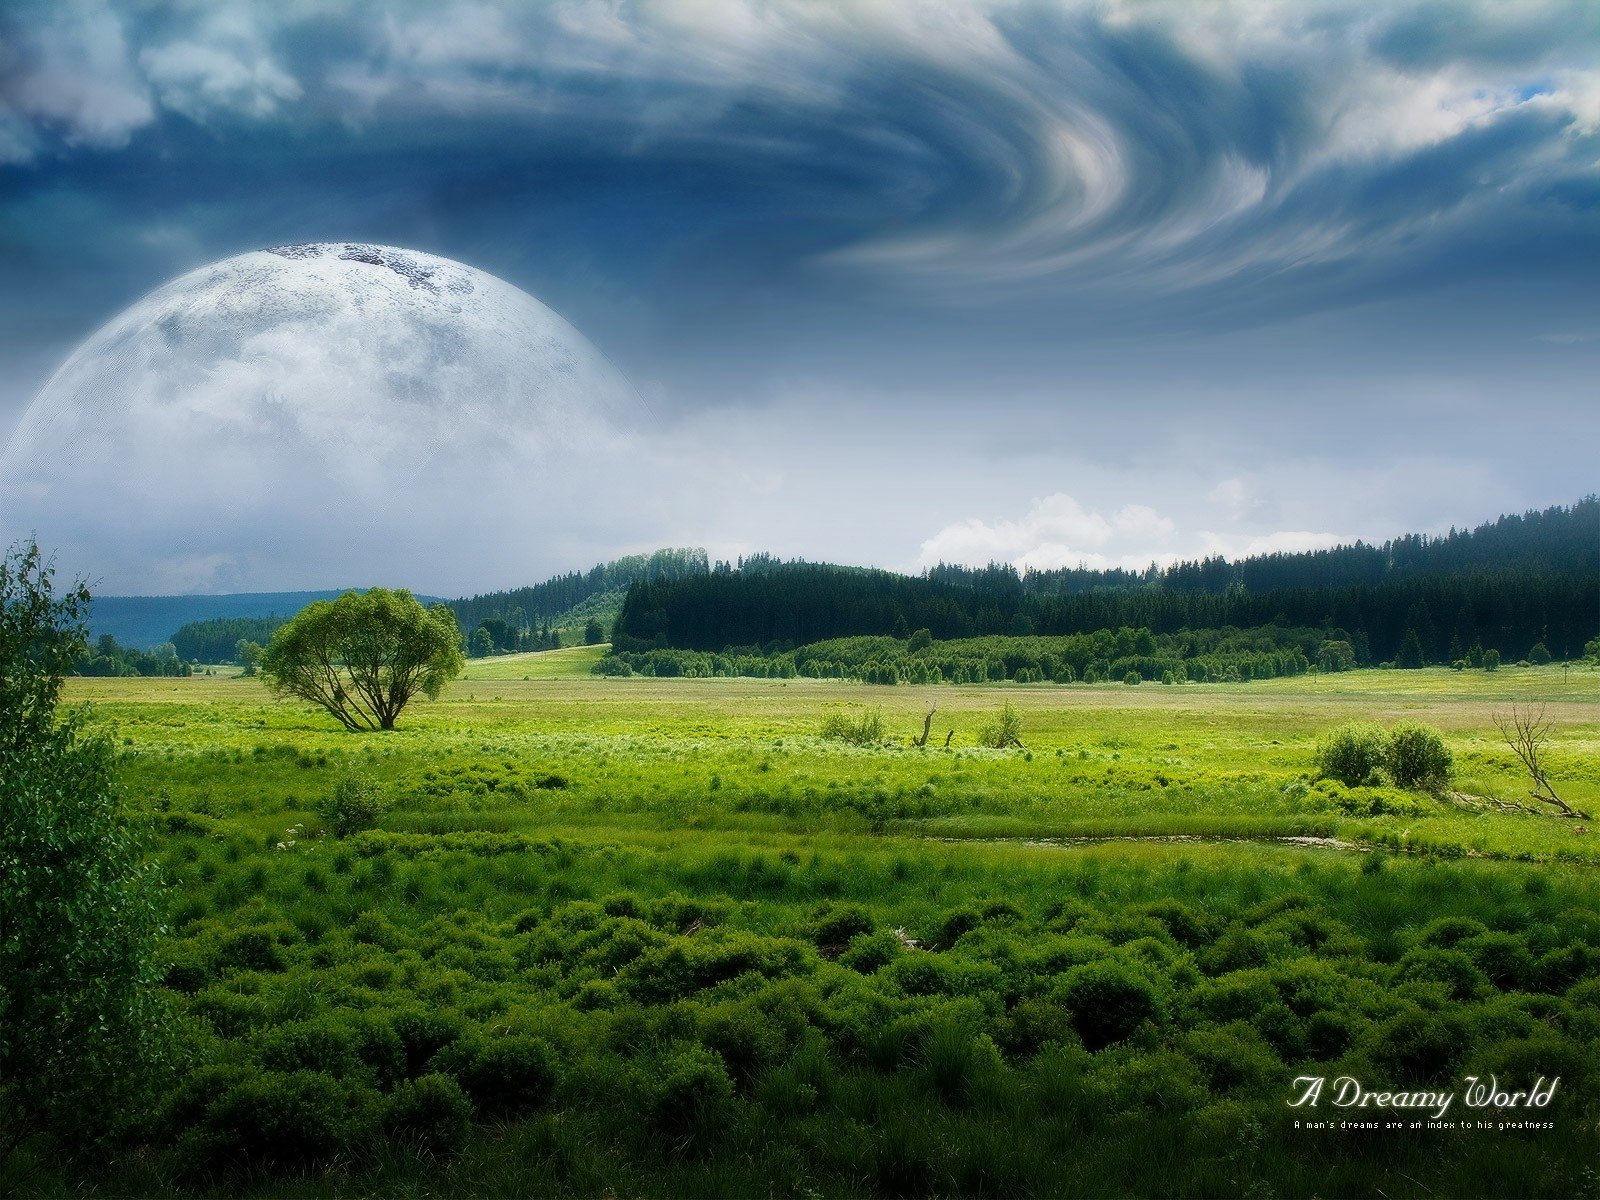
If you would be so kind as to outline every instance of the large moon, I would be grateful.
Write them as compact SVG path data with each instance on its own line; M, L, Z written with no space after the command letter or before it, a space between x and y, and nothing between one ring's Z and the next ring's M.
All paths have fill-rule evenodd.
M394 582L425 588L529 582L582 547L606 542L602 479L616 468L643 416L636 394L580 333L532 296L480 270L424 253L382 246L339 243L284 246L230 258L177 278L124 311L72 353L26 413L0 462L0 509L8 538L33 532L65 568L100 579L103 591L216 591Z

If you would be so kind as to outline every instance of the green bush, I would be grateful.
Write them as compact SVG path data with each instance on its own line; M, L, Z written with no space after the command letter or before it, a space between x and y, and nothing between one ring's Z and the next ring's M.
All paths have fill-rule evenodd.
M430 1074L402 1083L390 1096L383 1121L390 1134L414 1142L429 1153L443 1158L460 1152L467 1139L473 1110L471 1102L454 1079L442 1074Z
M329 825L337 837L343 838L360 831L373 828L388 806L378 784L368 776L352 772L339 779L332 792L317 805L317 812Z
M1384 749L1384 765L1393 781L1399 786L1437 792L1447 786L1453 772L1453 757L1438 729L1417 723L1406 723L1397 726L1391 731Z
M1358 787L1373 782L1379 769L1384 763L1387 741L1381 728L1371 723L1353 722L1339 727L1318 742L1315 752L1315 763L1319 776L1333 779L1349 787Z
M0 558L0 1191L8 1190L4 1170L14 1148L34 1133L49 1133L74 1147L110 1131L138 1106L138 1092L153 1083L162 1060L166 1018L157 983L162 976L153 949L162 932L158 914L159 880L117 782L118 754L109 738L90 730L87 711L64 712L58 707L63 675L85 657L90 596L83 583L57 597L51 567L33 544L15 547Z
M813 940L819 945L841 945L849 943L857 935L870 932L876 927L871 915L862 905L825 902L811 912L810 921Z
M1500 652L1496 649L1490 649L1484 652L1482 660L1482 669L1491 672L1497 670L1501 664L1501 657Z
M299 1070L290 1073L264 1072L246 1077L212 1101L204 1118L204 1130L210 1135L214 1154L223 1159L242 1159L249 1162L297 1164L323 1160L368 1135L377 1094L368 1088L350 1085L320 1071Z

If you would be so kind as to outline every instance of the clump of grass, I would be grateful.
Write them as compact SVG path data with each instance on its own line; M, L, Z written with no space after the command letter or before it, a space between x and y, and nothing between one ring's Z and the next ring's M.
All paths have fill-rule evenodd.
M825 717L820 732L822 737L861 746L876 744L882 741L885 735L885 724L881 708L872 708L856 713L845 710L834 710Z
M1021 748L1020 736L1021 718L1013 704L1008 700L999 714L984 723L980 728L977 736L979 745L994 749Z

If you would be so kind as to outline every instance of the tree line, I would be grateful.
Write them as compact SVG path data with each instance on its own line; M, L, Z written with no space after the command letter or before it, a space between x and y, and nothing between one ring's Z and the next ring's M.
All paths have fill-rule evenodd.
M171 640L177 656L185 662L212 663L239 662L238 651L241 643L263 646L269 642L273 633L289 619L278 614L264 617L218 618L187 623L175 632Z
M499 621L500 627L491 626L491 640L495 650L550 648L521 644L528 632L549 632L555 619L607 592L621 592L637 582L664 582L706 575L710 568L704 548L664 548L649 554L631 555L598 565L585 572L571 572L528 587L484 593L447 602L462 629L468 631L469 648L474 631L486 624Z
M1025 683L1237 682L1306 673L1314 662L1332 671L1350 665L1323 652L1330 641L1326 631L1272 626L1256 630L1208 630L1156 635L1147 629L1121 629L1059 637L997 635L939 642L924 628L903 639L886 636L859 636L826 640L795 648L730 647L725 653L666 648L617 652L598 661L594 674L696 677L832 678L875 684L960 684L1011 681Z
M1542 651L1561 659L1576 657L1600 629L1600 509L1592 497L1576 505L1512 518L1441 538L1401 538L1377 548L1357 546L1299 555L1272 555L1219 566L1220 560L1178 565L1147 580L1080 587L1086 573L1067 573L1075 590L1046 591L1048 572L1020 574L1011 567L936 568L919 576L759 557L735 565L720 563L707 574L633 584L613 629L613 645L622 653L671 648L712 652L751 645L768 652L830 639L876 634L904 638L922 628L941 641L988 636L1060 636L1140 627L1157 634L1272 625L1341 630L1358 665L1395 661L1405 665L1466 661L1490 650L1512 662Z
M171 677L188 676L193 672L189 663L181 658L172 643L164 643L148 651L120 645L111 634L101 636L91 645L86 642L72 669L77 675L95 677Z

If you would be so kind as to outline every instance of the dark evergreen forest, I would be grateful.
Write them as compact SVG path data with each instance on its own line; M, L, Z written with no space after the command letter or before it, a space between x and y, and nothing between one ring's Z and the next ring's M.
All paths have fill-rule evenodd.
M1268 555L1232 562L1217 558L1137 572L1078 570L1021 573L998 563L978 569L942 565L918 576L760 556L714 569L633 583L612 634L615 647L624 652L666 648L706 651L748 648L779 652L827 639L872 635L905 637L920 629L941 640L997 635L1058 636L1128 628L1168 634L1189 630L1278 626L1322 628L1350 642L1359 662L1453 662L1490 649L1515 662L1541 646L1556 658L1576 657L1600 630L1600 502L1592 496L1578 503L1515 516L1438 537L1411 534L1376 546L1359 543L1324 551Z

